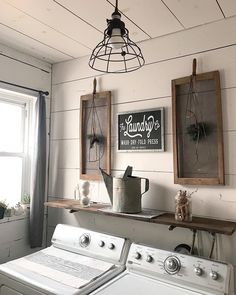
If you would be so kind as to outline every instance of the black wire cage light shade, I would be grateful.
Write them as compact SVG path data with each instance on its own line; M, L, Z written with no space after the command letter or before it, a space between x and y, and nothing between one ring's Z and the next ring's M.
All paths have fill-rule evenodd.
M114 13L112 15L112 19L107 20L107 28L104 32L104 37L102 41L95 47L91 55L89 62L90 67L101 72L110 73L124 73L134 71L138 69L144 65L145 61L140 48L129 38L129 31L125 27L124 21L121 21L121 15L118 10L118 0L116 0L116 5Z

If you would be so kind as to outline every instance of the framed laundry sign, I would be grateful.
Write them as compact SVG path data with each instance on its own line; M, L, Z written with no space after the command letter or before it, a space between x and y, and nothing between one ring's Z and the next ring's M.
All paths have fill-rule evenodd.
M164 151L164 108L158 108L156 109L152 109L140 111L122 113L118 114L118 151Z

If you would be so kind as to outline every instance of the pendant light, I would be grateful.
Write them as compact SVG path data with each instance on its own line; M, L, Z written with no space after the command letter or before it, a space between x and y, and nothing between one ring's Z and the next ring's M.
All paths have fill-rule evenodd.
M91 55L89 62L90 67L101 72L110 73L124 73L133 71L138 69L143 66L145 62L142 53L140 49L129 37L129 31L125 27L124 21L121 21L121 15L118 10L118 0L116 0L115 10L112 15L112 19L107 20L107 28L104 32L104 37L102 41L95 47Z

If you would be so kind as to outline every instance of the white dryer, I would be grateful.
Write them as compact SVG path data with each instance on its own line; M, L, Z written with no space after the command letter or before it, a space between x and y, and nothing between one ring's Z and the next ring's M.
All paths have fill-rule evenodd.
M92 231L78 227L74 227L60 224L55 229L52 239L52 246L27 256L0 265L0 295L78 295L82 295L87 294L94 290L123 271L125 267L128 251L130 245L128 240L118 237Z
M129 253L126 266L126 270L116 277L95 291L90 295L119 295L123 294L148 295L231 295L235 294L234 290L233 273L232 266L221 262L204 259L204 258L166 251L137 244L132 244Z

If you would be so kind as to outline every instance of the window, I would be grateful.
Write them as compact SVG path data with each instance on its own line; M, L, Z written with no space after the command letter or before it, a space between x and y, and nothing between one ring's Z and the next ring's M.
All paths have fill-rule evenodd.
M12 206L21 201L21 199L24 193L29 193L30 179L30 162L32 130L33 121L32 112L36 98L11 91L0 89L0 200L6 200L6 203Z

